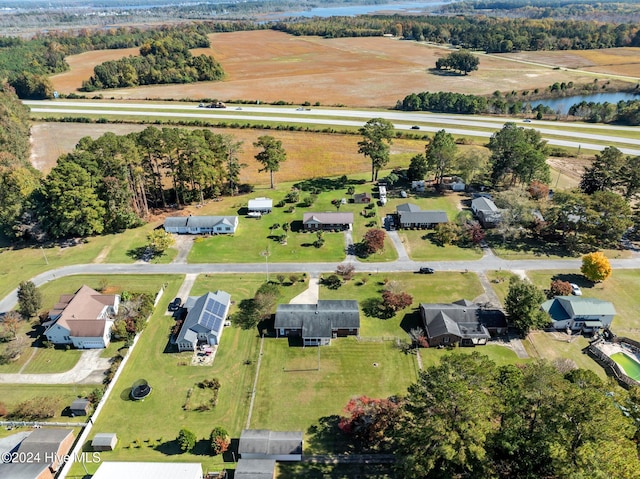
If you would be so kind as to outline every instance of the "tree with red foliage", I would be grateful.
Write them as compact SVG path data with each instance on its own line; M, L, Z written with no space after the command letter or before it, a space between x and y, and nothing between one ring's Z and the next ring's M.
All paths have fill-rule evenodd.
M556 296L569 296L572 292L572 288L569 282L556 279L551 282L549 291L548 295L550 299Z
M363 238L363 246L366 254L372 254L384 250L385 233L383 229L373 228L366 232Z
M385 399L377 399L361 396L350 400L344 410L347 416L341 417L338 427L345 434L352 437L356 442L356 446L363 450L371 450L376 451L385 450L390 440L390 434L399 414L400 401L396 396Z
M486 233L478 222L472 222L466 226L467 232L469 238L472 243L477 245L481 243L485 239Z
M394 312L394 313L411 305L413 301L413 297L405 292L394 293L393 291L385 290L382 294L382 298L384 302L384 306L388 309Z
M210 434L210 444L213 455L217 455L226 452L228 449L231 441L228 432L223 428L218 426L213 429Z
M548 198L549 192L549 186L537 180L533 180L527 189L527 191L533 200L539 200Z

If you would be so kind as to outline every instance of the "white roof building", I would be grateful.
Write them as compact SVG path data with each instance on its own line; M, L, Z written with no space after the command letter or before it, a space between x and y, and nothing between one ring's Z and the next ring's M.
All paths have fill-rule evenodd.
M165 479L202 479L203 475L202 471L202 467L200 463L137 462L102 462L92 479L138 479L142 478Z

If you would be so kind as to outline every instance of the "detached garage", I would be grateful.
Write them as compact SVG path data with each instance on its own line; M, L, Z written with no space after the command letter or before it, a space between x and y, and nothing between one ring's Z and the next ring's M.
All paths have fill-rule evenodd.
M118 440L116 433L97 433L91 443L93 451L110 451L114 450Z
M240 437L238 451L242 459L270 459L278 461L302 461L303 433L296 431L245 430L243 430Z

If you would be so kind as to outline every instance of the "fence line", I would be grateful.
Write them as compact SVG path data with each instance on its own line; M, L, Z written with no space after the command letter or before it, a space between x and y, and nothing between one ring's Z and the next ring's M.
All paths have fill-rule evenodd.
M55 422L33 421L0 421L0 426L19 427L35 427L35 428L47 426L53 426L76 427L83 427L88 423L80 422Z

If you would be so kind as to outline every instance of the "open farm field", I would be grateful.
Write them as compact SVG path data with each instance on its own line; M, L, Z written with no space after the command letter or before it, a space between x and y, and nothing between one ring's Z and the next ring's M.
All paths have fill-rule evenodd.
M274 174L276 182L296 181L308 178L347 175L370 171L371 162L358 152L357 142L361 140L360 135L333 135L316 133L245 129L226 129L212 128L216 133L232 135L236 140L245 142L239 159L249 167L241 169L240 181L256 185L269 183L269 173L258 173L261 166L255 159L258 149L252 146L259 136L267 134L281 140L287 155L287 161L282 164L280 171ZM109 131L119 135L144 130L149 125L119 124L45 123L39 123L32 126L31 137L33 148L31 160L33 165L42 172L47 173L55 166L58 157L71 151L82 137L89 136L96 138ZM391 149L392 158L389 167L408 166L411 156L424 151L425 140L395 139Z
M581 70L596 73L636 77L640 77L640 48L634 47L623 47L594 50L554 51L522 52L494 55L501 58L511 59L547 65Z
M150 86L128 89L117 89L100 92L106 97L129 99L166 98L217 98L224 101L238 99L271 102L282 100L295 103L309 102L330 105L340 104L367 107L391 107L409 93L424 91L448 91L488 95L498 89L504 91L543 88L556 82L586 83L592 81L592 76L558 70L538 65L517 64L517 69L510 60L496 56L482 56L479 70L468 76L430 73L438 58L449 53L446 48L409 41L378 37L327 39L318 37L292 36L278 31L261 31L218 33L210 35L212 47L205 49L193 49L194 54L211 54L221 63L226 73L226 80L219 82ZM93 70L80 65L97 63L107 58L102 51L83 53L82 62L73 56L67 60L72 67L70 72L53 77L54 87L62 93L73 93ZM108 53L109 59L117 58L118 50ZM130 55L131 49L120 51L120 57Z
M94 67L102 63L131 56L139 56L139 47L131 47L133 48L90 51L67 57L66 60L70 67L69 71L52 76L51 79L57 91L61 93L70 93L75 91L82 86L82 82L89 79L93 75Z

